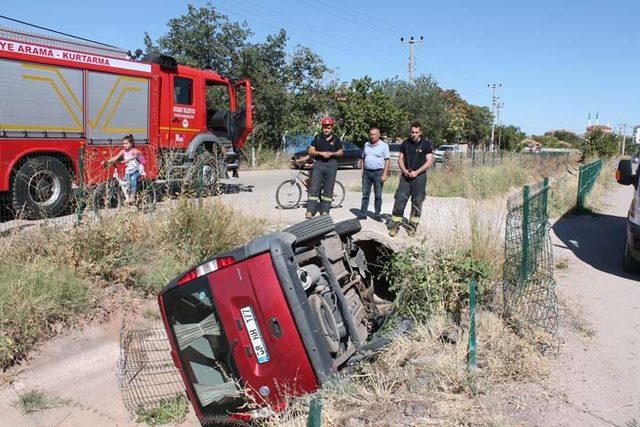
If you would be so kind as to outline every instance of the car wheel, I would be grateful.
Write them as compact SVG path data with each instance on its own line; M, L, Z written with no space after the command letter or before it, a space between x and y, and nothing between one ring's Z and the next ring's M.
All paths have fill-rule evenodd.
M628 242L626 242L623 257L623 271L631 273L636 273L640 271L640 262L633 257L629 248Z
M296 238L296 243L301 244L324 235L334 230L335 226L332 219L329 215L320 215L320 216L306 220L300 223L294 225L282 231L293 234Z
M350 219L339 222L335 224L335 230L337 234L343 237L347 237L359 232L362 228L361 222L357 219Z

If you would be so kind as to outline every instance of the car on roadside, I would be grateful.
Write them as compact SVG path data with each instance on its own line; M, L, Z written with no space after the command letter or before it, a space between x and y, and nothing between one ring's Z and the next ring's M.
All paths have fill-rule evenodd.
M457 145L450 145L444 144L446 145L441 145L433 151L434 161L438 163L442 163L447 156L450 156L461 152Z
M390 159L390 170L395 171L399 171L398 161L400 150L401 152L401 144L399 143L389 143Z
M622 264L624 271L632 273L640 272L640 192L638 182L639 174L633 172L633 165L631 159L621 159L618 163L616 173L616 181L622 185L633 185L635 189L633 198L629 207L626 225L626 238L623 255L623 262Z
M337 158L338 166L341 167L351 167L356 169L361 167L362 151L357 145L350 141L343 141L343 146L344 152L343 156ZM295 152L292 157L292 162L297 162L301 158L308 154L308 147L300 149Z
M159 294L158 303L171 348L171 356L183 379L188 396L202 425L219 425L231 419L249 421L287 406L287 398L313 392L326 383L341 369L367 357L390 342L389 336L372 340L373 333L383 324L385 306L380 289L384 287L374 269L378 251L354 241L353 235L362 229L358 219L333 223L330 216L321 216L299 223L287 229L257 238L245 245L202 262L173 279ZM410 323L401 321L401 331L409 329Z

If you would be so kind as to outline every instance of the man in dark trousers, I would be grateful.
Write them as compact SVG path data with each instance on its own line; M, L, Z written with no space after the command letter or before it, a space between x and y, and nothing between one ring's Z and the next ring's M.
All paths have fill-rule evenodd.
M322 133L316 136L308 150L308 154L315 160L311 175L311 182L308 195L306 218L311 218L317 213L328 215L333 199L333 194L337 171L337 162L336 158L343 156L343 145L339 138L333 134L334 119L330 117L326 117L322 119Z
M407 229L408 236L414 236L421 218L422 205L426 196L426 172L433 164L432 146L422 135L421 123L413 122L410 129L410 138L403 142L399 153L398 164L402 174L395 195L395 199L389 231L390 237L396 237L401 223L407 202L411 197L411 208L410 225Z
M370 140L366 142L363 149L362 174L362 202L360 211L357 217L362 220L367 219L367 215L372 184L374 189L374 212L373 219L377 221L382 221L381 215L382 199L382 189L383 183L387 180L390 163L390 154L388 144L380 139L380 130L375 126L370 128Z

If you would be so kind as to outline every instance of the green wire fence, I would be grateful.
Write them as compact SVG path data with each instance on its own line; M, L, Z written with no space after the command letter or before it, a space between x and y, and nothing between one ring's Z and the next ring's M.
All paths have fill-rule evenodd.
M586 198L592 190L599 175L602 169L603 160L601 159L580 167L579 172L576 213L580 213L584 211Z

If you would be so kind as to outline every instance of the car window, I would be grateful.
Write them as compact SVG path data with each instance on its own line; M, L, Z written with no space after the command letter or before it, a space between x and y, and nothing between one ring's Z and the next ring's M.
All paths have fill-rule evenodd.
M395 144L393 145L389 145L390 152L400 152L401 150L401 145Z

